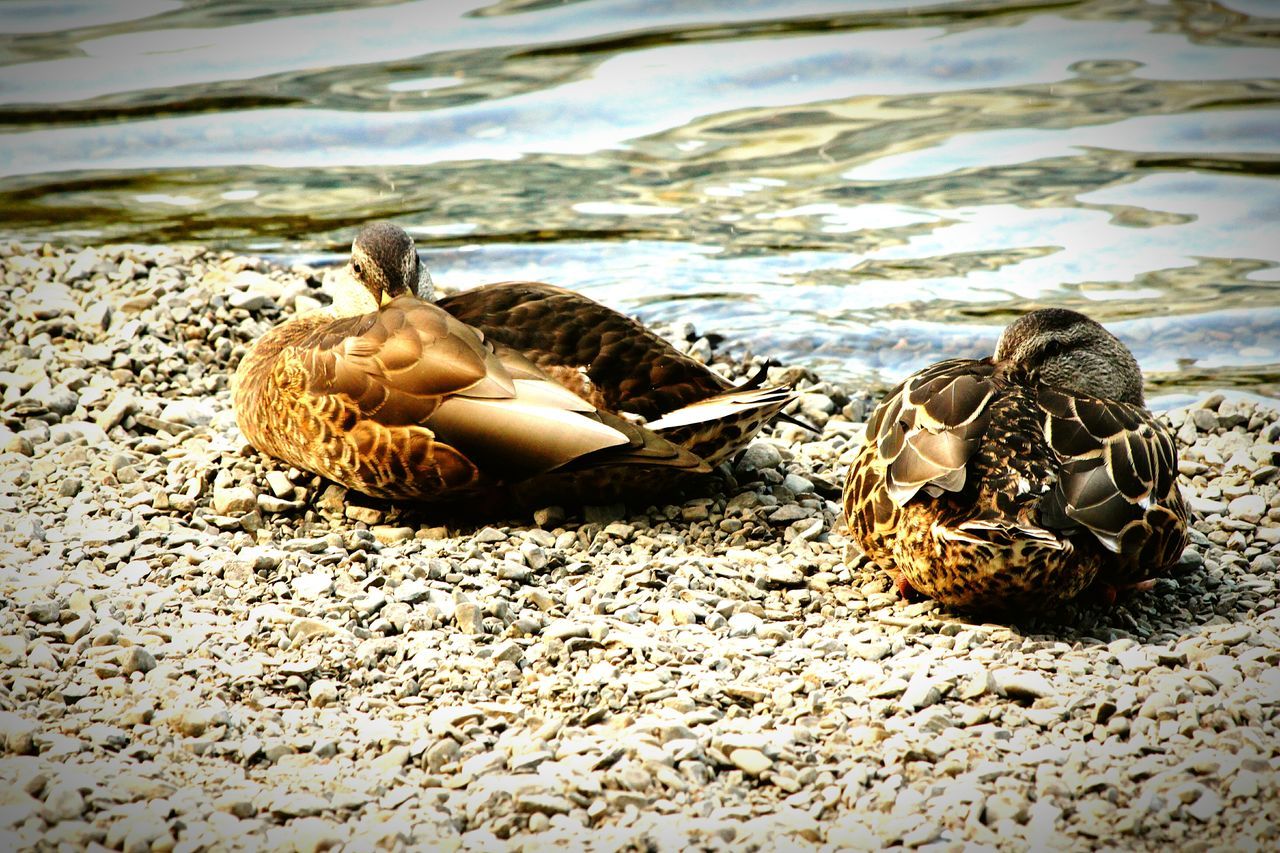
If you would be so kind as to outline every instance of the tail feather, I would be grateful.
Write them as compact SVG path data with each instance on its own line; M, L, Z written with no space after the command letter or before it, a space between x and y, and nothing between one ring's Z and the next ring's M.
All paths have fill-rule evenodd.
M795 393L790 386L773 386L765 388L736 388L670 412L646 425L669 441L689 449L713 465L727 458L750 441L763 425L778 415L784 407L795 399Z

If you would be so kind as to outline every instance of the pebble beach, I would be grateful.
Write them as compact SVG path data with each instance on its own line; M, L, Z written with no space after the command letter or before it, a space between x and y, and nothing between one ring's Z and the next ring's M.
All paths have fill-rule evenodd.
M1020 622L986 622L924 602L908 602L848 543L838 495L874 398L793 366L770 369L802 390L794 414L822 429L816 435L784 422L768 429L702 493L662 506L538 507L521 517L462 522L368 499L258 455L238 433L227 384L248 344L291 313L320 306L323 271L191 247L61 248L0 244L0 800L0 844L4 849L164 851L239 850L739 850L1006 849L1273 850L1280 846L1280 612L1280 401L1214 393L1167 413L1179 439L1181 484L1193 509L1192 541L1172 575L1112 606L1090 599ZM730 360L688 323L661 331L732 378L748 374L760 359Z

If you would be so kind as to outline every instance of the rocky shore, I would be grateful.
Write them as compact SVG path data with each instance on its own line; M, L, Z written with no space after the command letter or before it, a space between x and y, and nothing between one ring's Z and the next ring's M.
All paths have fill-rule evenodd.
M754 442L710 494L659 507L543 507L522 518L463 524L369 501L256 455L236 430L226 384L247 344L288 313L319 305L320 272L189 248L114 247L81 251L0 245L0 760L0 847L197 852L204 849L717 850L786 849L1276 849L1280 840L1280 626L1275 574L1280 547L1280 403L1214 395L1168 414L1181 442L1183 485L1195 512L1193 540L1173 576L1111 608L1090 600L1020 624L981 623L926 603L907 603L846 542L837 499L870 399L799 370L782 370L804 390L799 412L823 428L819 437L785 424ZM686 325L666 331L690 351L715 359L711 343ZM717 363L734 376L751 367Z

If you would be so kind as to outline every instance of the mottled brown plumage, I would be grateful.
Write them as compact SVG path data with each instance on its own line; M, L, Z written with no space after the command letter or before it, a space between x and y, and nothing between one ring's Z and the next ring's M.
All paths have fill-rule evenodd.
M563 386L603 410L631 415L649 421L648 426L714 465L741 448L794 397L789 386L758 387L761 377L738 387L680 351L636 321L575 292L544 283L520 281L499 283L464 291L442 299L437 304L490 339L517 350Z
M903 584L946 604L972 609L1047 608L1075 596L1095 582L1112 588L1132 585L1159 575L1178 559L1186 543L1186 509L1176 483L1177 461L1173 434L1144 407L1139 367L1123 344L1086 316L1062 309L1046 309L1025 315L1005 330L994 358L946 360L916 373L888 394L869 420L864 445L849 471L843 500L850 530L868 556Z
M642 345L629 348L614 335L601 345L609 368L596 379L576 380L593 368L547 357L537 344L544 334L485 335L493 323L478 328L418 295L419 282L429 287L411 238L396 226L380 223L365 227L353 243L352 258L342 277L350 286L332 308L294 318L268 332L242 360L235 382L235 408L242 432L258 450L374 497L425 501L554 502L610 500L661 491L690 475L703 473L746 441L793 397L789 387L735 389L627 319L580 296L574 305L591 307L603 323L642 336ZM537 310L523 320L553 329L572 324L573 318ZM666 364L678 365L670 391L660 385L640 388L644 374L664 381ZM520 311L518 300L504 300L499 327ZM641 412L628 404L639 399L651 401ZM700 397L683 387L706 389ZM502 295L502 285L483 290Z

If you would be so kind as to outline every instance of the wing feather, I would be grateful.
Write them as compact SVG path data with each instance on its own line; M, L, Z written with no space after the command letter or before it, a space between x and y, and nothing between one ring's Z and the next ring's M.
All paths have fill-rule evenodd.
M883 469L886 491L896 505L905 505L924 487L932 494L942 490L956 492L966 487L968 462L978 448L986 423L985 412L997 389L990 360L953 359L938 363L912 376L887 396L870 418L865 442L877 453L876 467Z
M1037 390L1037 402L1043 411L1046 439L1059 458L1059 477L1041 504L1041 523L1053 528L1085 527L1108 549L1124 558L1141 556L1157 561L1147 568L1158 569L1177 559L1186 541L1186 509L1176 483L1176 452L1172 432L1143 407L1071 393L1041 385Z

